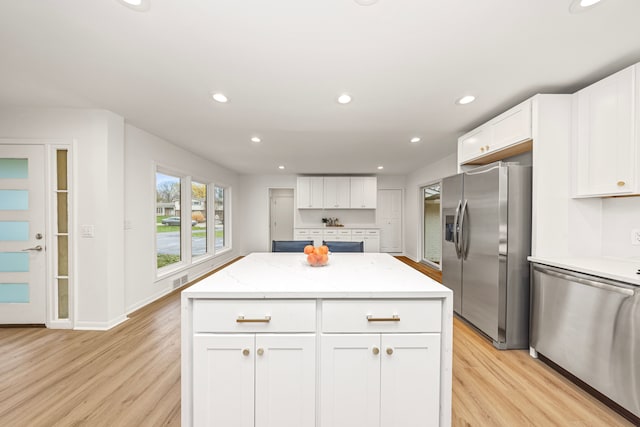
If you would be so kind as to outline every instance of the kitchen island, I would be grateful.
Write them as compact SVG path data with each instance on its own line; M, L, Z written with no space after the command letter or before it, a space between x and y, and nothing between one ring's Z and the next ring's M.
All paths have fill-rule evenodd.
M182 426L201 426L333 427L342 426L447 426L451 425L452 295L450 290L387 254L371 253L333 253L326 267L307 266L304 254L272 253L253 253L182 292Z

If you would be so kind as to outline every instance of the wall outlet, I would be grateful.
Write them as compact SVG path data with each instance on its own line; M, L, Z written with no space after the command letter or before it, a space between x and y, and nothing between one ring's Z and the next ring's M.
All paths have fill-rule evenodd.
M634 245L640 245L640 229L633 229L631 232L631 244Z

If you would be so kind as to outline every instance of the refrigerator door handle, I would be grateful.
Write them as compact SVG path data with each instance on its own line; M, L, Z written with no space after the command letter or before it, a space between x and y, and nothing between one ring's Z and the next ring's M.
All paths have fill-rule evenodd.
M453 228L454 228L453 233L453 240L454 246L458 260L461 256L461 252L459 244L459 223L458 223L462 201L460 200L459 199L455 214Z
M467 248L465 244L464 234L465 236L464 225L465 213L467 209L467 201L466 198L461 208L460 221L460 225L459 229L460 235L458 238L459 242L460 254L460 258L466 259L467 252Z

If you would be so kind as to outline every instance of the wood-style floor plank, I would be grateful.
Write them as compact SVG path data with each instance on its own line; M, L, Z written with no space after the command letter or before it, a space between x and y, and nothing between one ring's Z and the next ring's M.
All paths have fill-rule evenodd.
M0 426L22 427L81 426L180 426L180 297L176 292L132 314L129 320L109 331L103 332L16 328L0 329ZM531 358L526 351L499 351L460 319L454 319L453 384L453 426L629 426L633 425L541 362ZM425 273L424 266L416 265L408 259L401 260Z

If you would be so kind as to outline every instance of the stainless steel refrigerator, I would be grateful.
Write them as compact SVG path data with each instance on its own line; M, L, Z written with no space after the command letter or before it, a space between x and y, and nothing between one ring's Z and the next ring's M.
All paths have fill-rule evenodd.
M529 269L527 257L530 253L531 241L531 167L499 162L443 179L441 197L443 232L442 255L442 274L443 284L453 290L454 298L454 311L493 340L494 346L500 349L528 348L529 310Z

